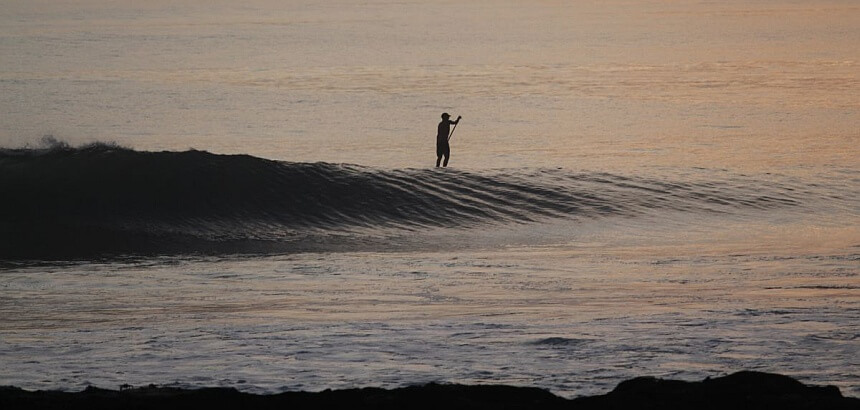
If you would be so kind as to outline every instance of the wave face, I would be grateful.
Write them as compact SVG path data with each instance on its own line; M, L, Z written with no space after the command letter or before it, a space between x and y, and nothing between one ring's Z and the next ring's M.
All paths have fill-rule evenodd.
M0 228L3 232L0 257L26 257L63 256L104 253L212 252L243 251L239 244L264 250L274 244L307 244L309 233L328 234L365 231L402 233L430 227L459 229L489 224L525 223L552 218L581 218L633 217L664 211L731 213L746 209L768 209L801 205L798 187L737 177L715 181L677 182L600 173L573 173L564 170L542 169L495 170L477 173L448 169L418 169L384 170L351 165L279 162L245 155L218 155L200 151L172 152L141 152L104 144L96 144L78 148L0 150L0 191L4 192Z

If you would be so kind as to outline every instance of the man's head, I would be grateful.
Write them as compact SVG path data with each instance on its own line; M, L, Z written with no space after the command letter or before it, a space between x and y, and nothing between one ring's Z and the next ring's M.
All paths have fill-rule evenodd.
M450 118L450 115L447 113L442 113L441 116L441 118L446 120Z

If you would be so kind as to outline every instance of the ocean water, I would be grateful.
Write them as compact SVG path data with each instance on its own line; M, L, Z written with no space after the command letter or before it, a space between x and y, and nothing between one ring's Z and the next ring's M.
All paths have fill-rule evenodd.
M541 387L566 397L603 393L629 377L648 375L694 380L740 370L775 371L860 396L860 53L860 8L854 1L601 2L227 1L83 1L6 1L0 16L0 362L0 385L69 390L155 383L186 387L229 386L252 392L402 385L430 382L495 383ZM451 168L433 169L435 127L443 110L464 117L453 135Z

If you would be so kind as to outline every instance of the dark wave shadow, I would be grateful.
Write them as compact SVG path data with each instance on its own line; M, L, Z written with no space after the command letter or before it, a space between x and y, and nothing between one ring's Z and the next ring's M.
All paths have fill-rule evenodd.
M565 170L521 169L475 172L429 169L385 170L345 164L280 162L246 155L218 155L202 151L168 152L141 152L104 143L75 148L60 144L46 149L0 149L0 191L5 194L0 213L0 258L35 257L112 253L204 252L208 253L321 249L336 243L341 233L372 232L376 235L397 235L432 228L460 229L495 224L521 224L554 218L583 219L634 217L666 211L698 213L733 213L748 209L767 209L799 206L801 202L793 187L747 179L694 182L661 180L600 173L573 173Z

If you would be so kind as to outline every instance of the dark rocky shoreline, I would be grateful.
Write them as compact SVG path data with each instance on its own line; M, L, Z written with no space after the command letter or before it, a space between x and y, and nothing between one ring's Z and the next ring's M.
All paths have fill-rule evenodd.
M860 399L843 397L836 386L808 386L790 377L777 374L743 371L726 376L691 382L641 377L622 382L612 391L604 395L564 399L539 388L481 385L431 384L392 389L368 388L315 392L291 392L269 395L258 395L243 393L231 388L182 389L156 386L108 390L91 387L81 392L29 391L14 387L0 387L0 409L182 409L195 408L218 409L324 409L328 408L361 409L844 409L860 410Z

